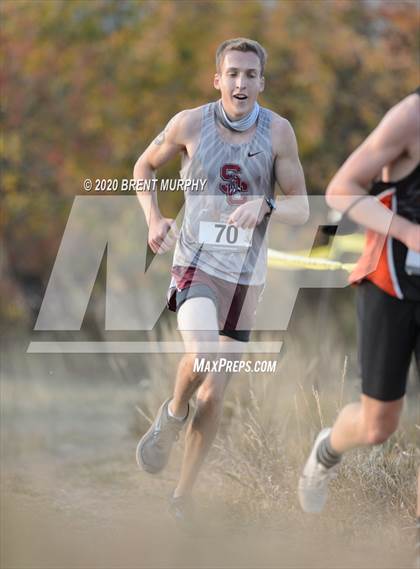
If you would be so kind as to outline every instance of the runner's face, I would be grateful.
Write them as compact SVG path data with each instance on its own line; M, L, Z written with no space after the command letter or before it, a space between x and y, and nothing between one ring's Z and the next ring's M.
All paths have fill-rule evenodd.
M229 117L236 120L250 113L259 94L264 88L264 78L260 76L260 62L258 56L252 52L228 51L225 55L222 61L220 72L215 74L214 84L215 88L221 91L221 97L224 109Z

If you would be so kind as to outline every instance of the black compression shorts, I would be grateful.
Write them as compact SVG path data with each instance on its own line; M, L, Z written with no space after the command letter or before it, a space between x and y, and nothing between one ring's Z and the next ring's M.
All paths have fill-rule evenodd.
M420 302L401 300L386 293L366 279L357 287L358 343L359 362L362 378L362 393L368 396L383 401L393 401L401 398L405 395L408 373L411 359L414 352L417 362L417 367L420 368Z

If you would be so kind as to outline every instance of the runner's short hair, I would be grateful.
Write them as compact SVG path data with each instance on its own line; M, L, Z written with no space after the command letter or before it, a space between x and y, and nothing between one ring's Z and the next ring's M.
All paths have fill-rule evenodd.
M223 59L227 51L233 51L233 50L245 52L254 52L258 56L260 63L261 71L260 75L263 76L265 64L267 59L267 52L257 41L241 37L239 38L229 39L220 44L216 52L216 66L217 72L220 72Z

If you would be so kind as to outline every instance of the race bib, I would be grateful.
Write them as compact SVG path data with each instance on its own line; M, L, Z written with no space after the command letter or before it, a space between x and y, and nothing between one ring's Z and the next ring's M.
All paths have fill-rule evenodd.
M251 246L253 229L247 229L235 227L234 225L220 222L211 222L201 221L199 228L199 241L204 244L219 248L247 248Z
M405 265L405 272L409 275L420 275L420 253L412 250L408 249Z

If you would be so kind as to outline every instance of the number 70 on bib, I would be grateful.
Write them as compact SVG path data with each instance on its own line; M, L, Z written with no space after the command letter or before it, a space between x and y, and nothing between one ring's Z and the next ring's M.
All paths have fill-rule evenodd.
M219 222L209 222L201 221L199 229L199 239L200 243L217 247L231 248L246 247L251 246L253 229L249 229L239 228L233 225Z

